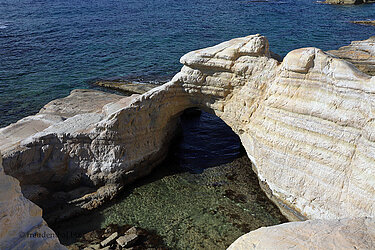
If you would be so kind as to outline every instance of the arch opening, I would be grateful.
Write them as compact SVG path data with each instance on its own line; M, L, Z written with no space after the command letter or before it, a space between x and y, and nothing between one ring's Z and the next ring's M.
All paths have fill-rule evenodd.
M174 141L173 152L174 156L178 159L181 168L194 173L202 173L204 169L228 163L245 154L245 151L241 143L240 139L225 122L215 115L199 109L200 108L188 108L180 115L181 125L181 131Z
M76 235L82 235L99 227L103 228L111 224L129 224L157 232L163 239L168 247L174 249L224 249L240 236L259 227L279 224L287 221L276 206L269 200L259 185L257 175L252 171L251 162L247 156L239 138L225 122L214 114L208 113L196 108L189 108L178 114L181 123L180 130L170 145L166 159L147 176L126 187L124 193L113 203L90 214L51 226L60 235L64 235L66 229L77 228ZM79 239L62 239L63 243L70 244Z

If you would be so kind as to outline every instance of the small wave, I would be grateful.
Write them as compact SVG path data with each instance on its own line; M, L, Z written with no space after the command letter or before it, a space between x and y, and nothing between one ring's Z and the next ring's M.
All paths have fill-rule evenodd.
M5 29L9 26L6 25L0 24L0 29Z

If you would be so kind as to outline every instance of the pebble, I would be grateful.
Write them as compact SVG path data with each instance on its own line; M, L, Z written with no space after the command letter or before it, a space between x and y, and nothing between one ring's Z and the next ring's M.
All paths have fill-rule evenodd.
M105 247L112 243L118 236L118 233L116 232L114 233L110 236L101 242L100 245L103 247Z

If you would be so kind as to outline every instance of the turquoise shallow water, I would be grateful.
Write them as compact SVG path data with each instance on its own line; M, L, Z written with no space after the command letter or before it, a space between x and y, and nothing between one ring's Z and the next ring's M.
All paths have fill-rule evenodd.
M50 225L60 238L61 242L67 246L73 243L78 239L72 236L80 236L94 229L104 228L113 223L123 225L129 224L141 227L155 232L162 237L166 245L171 249L225 249L234 241L242 235L263 226L270 226L282 223L287 221L278 210L266 197L260 189L256 175L251 171L251 164L248 158L245 156L230 163L206 169L200 174L178 171L178 167L171 158L165 162L149 176L132 186L113 203L103 208L76 218L53 225Z
M251 34L260 33L268 37L273 51L282 55L293 49L308 46L315 46L326 50L337 48L354 40L364 39L375 34L375 27L350 24L349 20L368 19L375 19L375 5L348 6L333 6L321 4L311 0L271 0L267 2L255 2L240 0L201 0L197 1L165 0L148 1L144 0L94 0L90 1L54 0L0 0L0 126L4 126L23 117L34 113L50 100L67 95L73 88L90 88L89 82L98 78L122 78L144 80L166 80L180 70L179 57L192 50L213 45L232 38Z
M287 221L274 204L268 199L259 186L257 176L252 170L251 162L244 153L239 139L229 127L218 117L202 112L201 116L181 115L182 129L180 136L176 137L171 146L166 160L149 175L124 188L124 192L111 202L96 210L85 214L50 226L55 230L63 244L69 245L77 241L79 237L88 232L96 229L105 228L110 224L133 225L156 232L170 249L225 249L236 239L245 233L263 226L269 226L279 224Z

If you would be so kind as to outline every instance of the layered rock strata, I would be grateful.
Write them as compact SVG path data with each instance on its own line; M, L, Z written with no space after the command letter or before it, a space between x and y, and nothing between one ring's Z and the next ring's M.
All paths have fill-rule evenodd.
M366 40L360 41L353 41L350 45L342 47L337 50L328 51L328 53L332 54L342 59L344 59L354 64L358 69L367 74L371 75L375 75L375 36Z
M372 151L375 145L372 137L375 79L361 72L346 61L334 58L315 48L306 48L293 51L286 56L281 64L269 57L268 44L263 37L255 36L246 41L238 39L209 48L187 54L180 60L185 65L182 70L174 79L189 95L191 102L203 108L210 108L220 117L239 135L260 179L271 198L278 201L279 206L297 211L296 217L317 218L338 218L350 216L374 216L375 210L374 180L375 170Z
M2 158L0 154L0 249L60 249L67 249L61 245L55 233L47 226L42 217L42 210L37 206L28 200L22 195L19 183L15 178L5 175L2 166Z
M331 56L316 48L305 48L291 51L281 63L273 58L266 37L255 35L224 42L213 47L191 52L181 58L184 67L171 81L140 96L126 97L109 103L94 112L81 113L55 122L47 128L22 140L14 141L4 146L5 154L5 171L21 180L21 184L32 185L59 183L70 187L77 185L100 186L127 182L146 173L160 161L166 153L168 143L176 128L180 114L187 108L197 107L214 113L223 120L239 135L263 187L267 193L291 219L305 219L375 216L375 141L374 137L375 79L361 72L350 63ZM4 139L9 137L5 132L8 127L0 131Z
M55 128L62 131L68 131L73 134L77 131L82 131L102 118L102 109L105 104L119 102L125 105L136 96L126 97L93 90L75 90L67 97L52 101L43 107L38 114L22 119L16 123L0 130L0 148L5 154L8 159L14 159L9 163L5 163L5 171L18 179L21 183L23 193L26 197L44 208L47 213L45 218L50 222L52 222L78 214L87 209L91 209L114 197L116 193L120 191L122 186L117 183L112 183L96 188L89 183L81 182L80 171L69 168L66 161L66 155L62 152L49 157L53 149L64 151L58 145L55 149L55 144L59 145L59 138L55 138L56 142L52 141L44 145L38 156L31 151L24 152L24 148L21 144L42 131ZM78 144L85 142L78 139ZM20 155L26 158L18 158ZM59 135L63 136L64 132Z
M44 207L48 213L46 217L50 223L76 215L86 210L90 210L113 198L121 189L123 185L149 173L153 167L160 163L166 155L169 141L173 136L178 123L178 115L174 118L167 114L168 120L161 121L166 118L153 110L138 106L129 106L136 101L141 104L138 94L127 97L90 90L75 90L68 97L50 102L38 114L23 119L14 124L0 130L1 148L4 152L4 168L7 173L17 178L21 183L23 192L26 196ZM127 117L122 117L122 121L117 120L117 112L128 106L129 118L134 119L126 122ZM121 130L108 130L106 126L100 125L108 120L119 122L115 126L121 126ZM166 106L169 100L160 95L160 105ZM156 120L148 120L150 117ZM129 122L135 124L132 127Z

